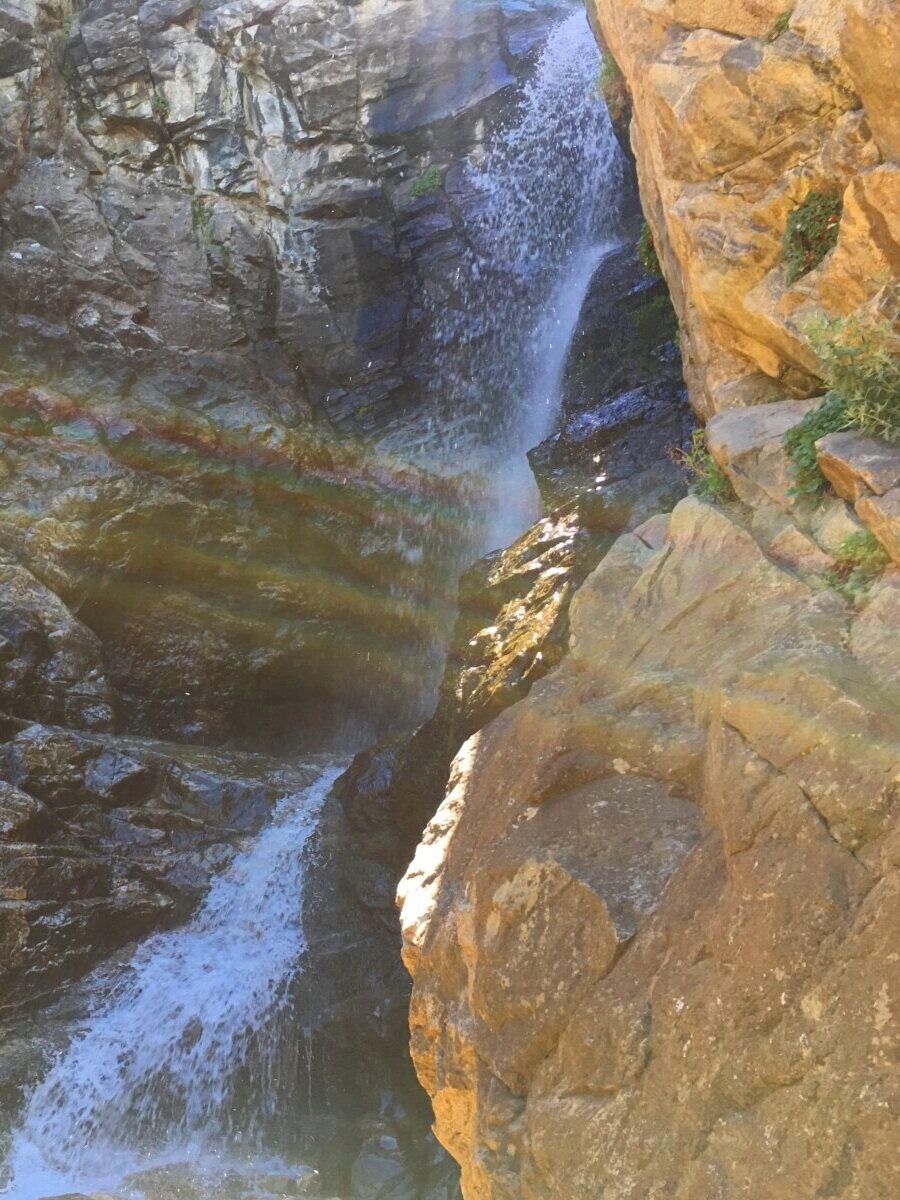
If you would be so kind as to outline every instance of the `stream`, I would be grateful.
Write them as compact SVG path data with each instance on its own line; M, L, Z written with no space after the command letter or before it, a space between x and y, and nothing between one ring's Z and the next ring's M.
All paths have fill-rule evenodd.
M131 1197L230 1197L302 1194L303 1169L284 1163L266 1139L272 1107L291 1104L278 1073L290 1015L290 983L303 966L305 936L300 915L306 866L313 851L317 815L343 764L328 761L311 788L280 799L268 824L215 881L189 923L145 940L110 984L98 985L88 1013L27 1100L9 1150L7 1198L30 1200L76 1192ZM458 282L461 305L432 312L435 372L440 384L426 419L387 440L391 453L445 475L470 474L480 481L471 521L457 548L461 563L514 539L540 515L539 498L524 454L554 429L567 353L588 287L605 254L616 246L623 159L596 88L599 53L581 9L553 27L507 119L480 160L464 166L457 188L471 237Z

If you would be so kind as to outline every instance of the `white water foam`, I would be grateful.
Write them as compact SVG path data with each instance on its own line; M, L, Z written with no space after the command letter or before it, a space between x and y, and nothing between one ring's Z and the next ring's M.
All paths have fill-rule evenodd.
M539 516L537 490L524 455L551 432L559 410L566 358L590 281L604 254L616 246L625 162L597 87L600 55L583 9L578 9L552 29L508 123L494 134L481 160L467 164L460 187L470 245L454 284L458 303L437 305L432 314L435 345L437 411L416 454L431 470L478 472L487 494L480 519L475 519L475 554L511 541Z
M13 1141L10 1158L11 1180L4 1194L22 1200L74 1191L97 1191L115 1187L130 1173L167 1163L227 1156L253 1140L253 1118L263 1120L279 1089L273 1085L290 983L307 945L301 919L304 879L304 850L316 824L321 805L342 768L330 766L310 788L280 800L270 824L213 884L204 903L187 926L151 937L137 951L124 979L98 1008L34 1092Z

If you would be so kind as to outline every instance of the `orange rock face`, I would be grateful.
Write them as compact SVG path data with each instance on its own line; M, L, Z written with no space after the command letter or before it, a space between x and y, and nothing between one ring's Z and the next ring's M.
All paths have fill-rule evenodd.
M808 1200L828 1194L861 1200L890 1195L900 1183L895 1134L900 1102L900 962L898 958L900 689L896 658L896 579L881 583L862 614L768 558L741 518L691 498L674 509L661 542L660 520L621 538L574 599L570 656L533 691L468 742L456 760L451 788L400 888L406 962L413 976L412 1049L419 1075L434 1100L437 1135L462 1164L466 1200L624 1200L636 1196Z
M726 0L589 0L593 19L628 81L633 100L632 143L637 160L644 206L680 318L687 373L695 409L705 417L735 403L754 403L763 379L776 381L784 397L815 394L817 363L804 328L816 312L839 317L874 304L900 273L900 132L897 81L900 76L900 17L896 0L804 0L791 8L779 2L731 3ZM843 210L837 246L817 267L789 285L780 249L788 216L813 190L841 195Z

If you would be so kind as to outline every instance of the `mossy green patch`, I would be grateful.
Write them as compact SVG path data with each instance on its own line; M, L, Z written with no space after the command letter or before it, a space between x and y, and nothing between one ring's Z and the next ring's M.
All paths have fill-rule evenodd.
M637 242L637 253L640 263L648 273L658 276L662 276L662 271L652 232L648 223L644 220Z
M411 196L418 198L435 193L441 190L443 183L443 173L438 165L432 163L413 183L411 189Z
M616 124L623 120L629 109L630 97L625 79L615 59L609 52L605 51L602 56L601 67L597 82L597 91L606 104L611 121Z
M793 14L793 9L787 9L780 14L771 25L766 35L766 40L771 43L775 41L784 33L788 30L791 18Z

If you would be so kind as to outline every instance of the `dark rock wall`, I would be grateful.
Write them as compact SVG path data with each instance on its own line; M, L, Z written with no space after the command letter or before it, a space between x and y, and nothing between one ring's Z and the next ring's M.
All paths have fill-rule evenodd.
M0 939L0 1015L9 1038L0 1061L1 1125L11 1116L46 1047L59 1045L82 1000L72 982L138 937L186 918L244 838L257 830L278 798L303 786L309 773L232 745L297 754L406 727L420 711L424 664L453 606L446 541L465 521L459 489L376 449L377 437L421 413L432 363L426 336L433 308L452 302L462 240L458 190L461 159L481 145L556 8L542 3L269 3L99 2L86 5L0 1ZM403 1105L418 1105L400 1049L406 1006L392 1001L401 964L394 958L367 961L389 1000L363 1030L357 1016L308 1048L298 1035L293 1082L322 1098L292 1136L317 1148L345 1183L349 1161L362 1180L414 1164L420 1186L440 1188L447 1170ZM358 996L348 975L324 968L316 994L298 998L299 1018L334 1004L349 1014ZM388 1115L403 1146L385 1150L390 1131L373 1121L384 1092L405 1096ZM327 916L339 950L343 908L338 898Z
M458 237L440 185L445 167L478 143L497 98L510 83L547 16L547 5L393 3L158 3L94 3L74 11L62 0L58 4L4 5L6 14L0 120L3 141L0 282L8 299L0 323L6 355L45 363L54 373L102 364L120 389L154 389L215 411L219 425L267 413L293 424L311 409L368 425L409 393L417 354L417 262ZM439 169L437 187L418 195L414 183L433 162Z
M235 737L280 748L381 735L420 716L429 653L452 609L453 531L464 526L464 496L372 447L381 431L417 420L429 385L429 313L452 300L463 235L455 186L463 156L478 148L554 10L553 4L310 3L235 3L95 3L73 10L66 2L0 6L0 368L0 432L6 465L0 547L38 576L99 637L116 725L140 733L208 743Z

